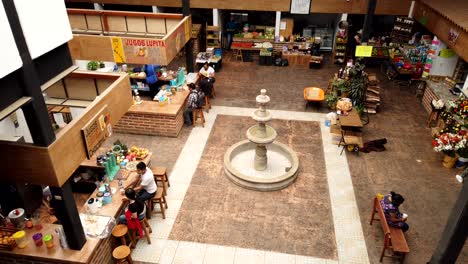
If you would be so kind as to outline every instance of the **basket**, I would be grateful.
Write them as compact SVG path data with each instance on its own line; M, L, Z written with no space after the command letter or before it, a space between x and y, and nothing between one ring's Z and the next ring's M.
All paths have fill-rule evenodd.
M16 243L14 239L6 243L3 242L3 238L6 236L10 237L15 233L18 231L20 231L20 229L14 228L0 227L0 250L12 250L16 247Z

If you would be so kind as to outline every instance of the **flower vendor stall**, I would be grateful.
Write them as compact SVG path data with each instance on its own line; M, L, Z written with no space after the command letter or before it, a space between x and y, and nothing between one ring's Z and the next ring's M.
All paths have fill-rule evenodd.
M446 109L440 116L443 121L443 127L435 135L432 143L434 151L441 152L445 154L443 166L447 168L451 168L455 166L458 168L464 168L468 163L468 98L462 95L457 100L446 102Z

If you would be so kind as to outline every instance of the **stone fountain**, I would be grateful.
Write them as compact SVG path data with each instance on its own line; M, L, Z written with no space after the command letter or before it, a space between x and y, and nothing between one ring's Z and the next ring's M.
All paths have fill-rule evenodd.
M224 167L226 175L236 184L246 188L261 191L269 191L278 190L286 187L292 183L296 178L299 165L299 161L295 152L286 145L278 142L274 142L277 136L277 131L272 127L265 124L272 119L271 113L266 109L266 105L269 103L270 99L266 94L266 90L262 88L261 93L255 98L260 108L253 112L252 118L259 123L251 127L246 131L247 140L240 141L229 148L224 156Z

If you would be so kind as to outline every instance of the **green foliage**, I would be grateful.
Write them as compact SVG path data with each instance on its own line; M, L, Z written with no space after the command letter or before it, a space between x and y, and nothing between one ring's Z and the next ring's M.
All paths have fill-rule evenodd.
M87 67L87 69L93 71L97 70L99 66L99 62L97 61L93 61L95 60L88 62Z
M329 108L333 108L335 107L338 100L338 95L337 97L336 93L325 94L325 99Z

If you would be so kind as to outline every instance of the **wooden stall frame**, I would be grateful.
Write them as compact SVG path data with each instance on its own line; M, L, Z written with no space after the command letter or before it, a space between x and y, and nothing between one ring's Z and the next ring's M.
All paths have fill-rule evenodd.
M73 72L68 77L87 78L115 78L115 81L88 105L80 117L74 119L66 126L56 134L56 139L52 144L47 147L40 147L29 144L22 144L4 141L0 141L0 158L3 162L3 177L0 177L0 182L21 182L54 186L62 186L79 166L79 165L86 157L86 153L81 133L81 129L104 105L108 105L108 108L111 115L111 125L114 126L127 111L133 103L132 99L129 79L127 74L94 73L84 72Z

